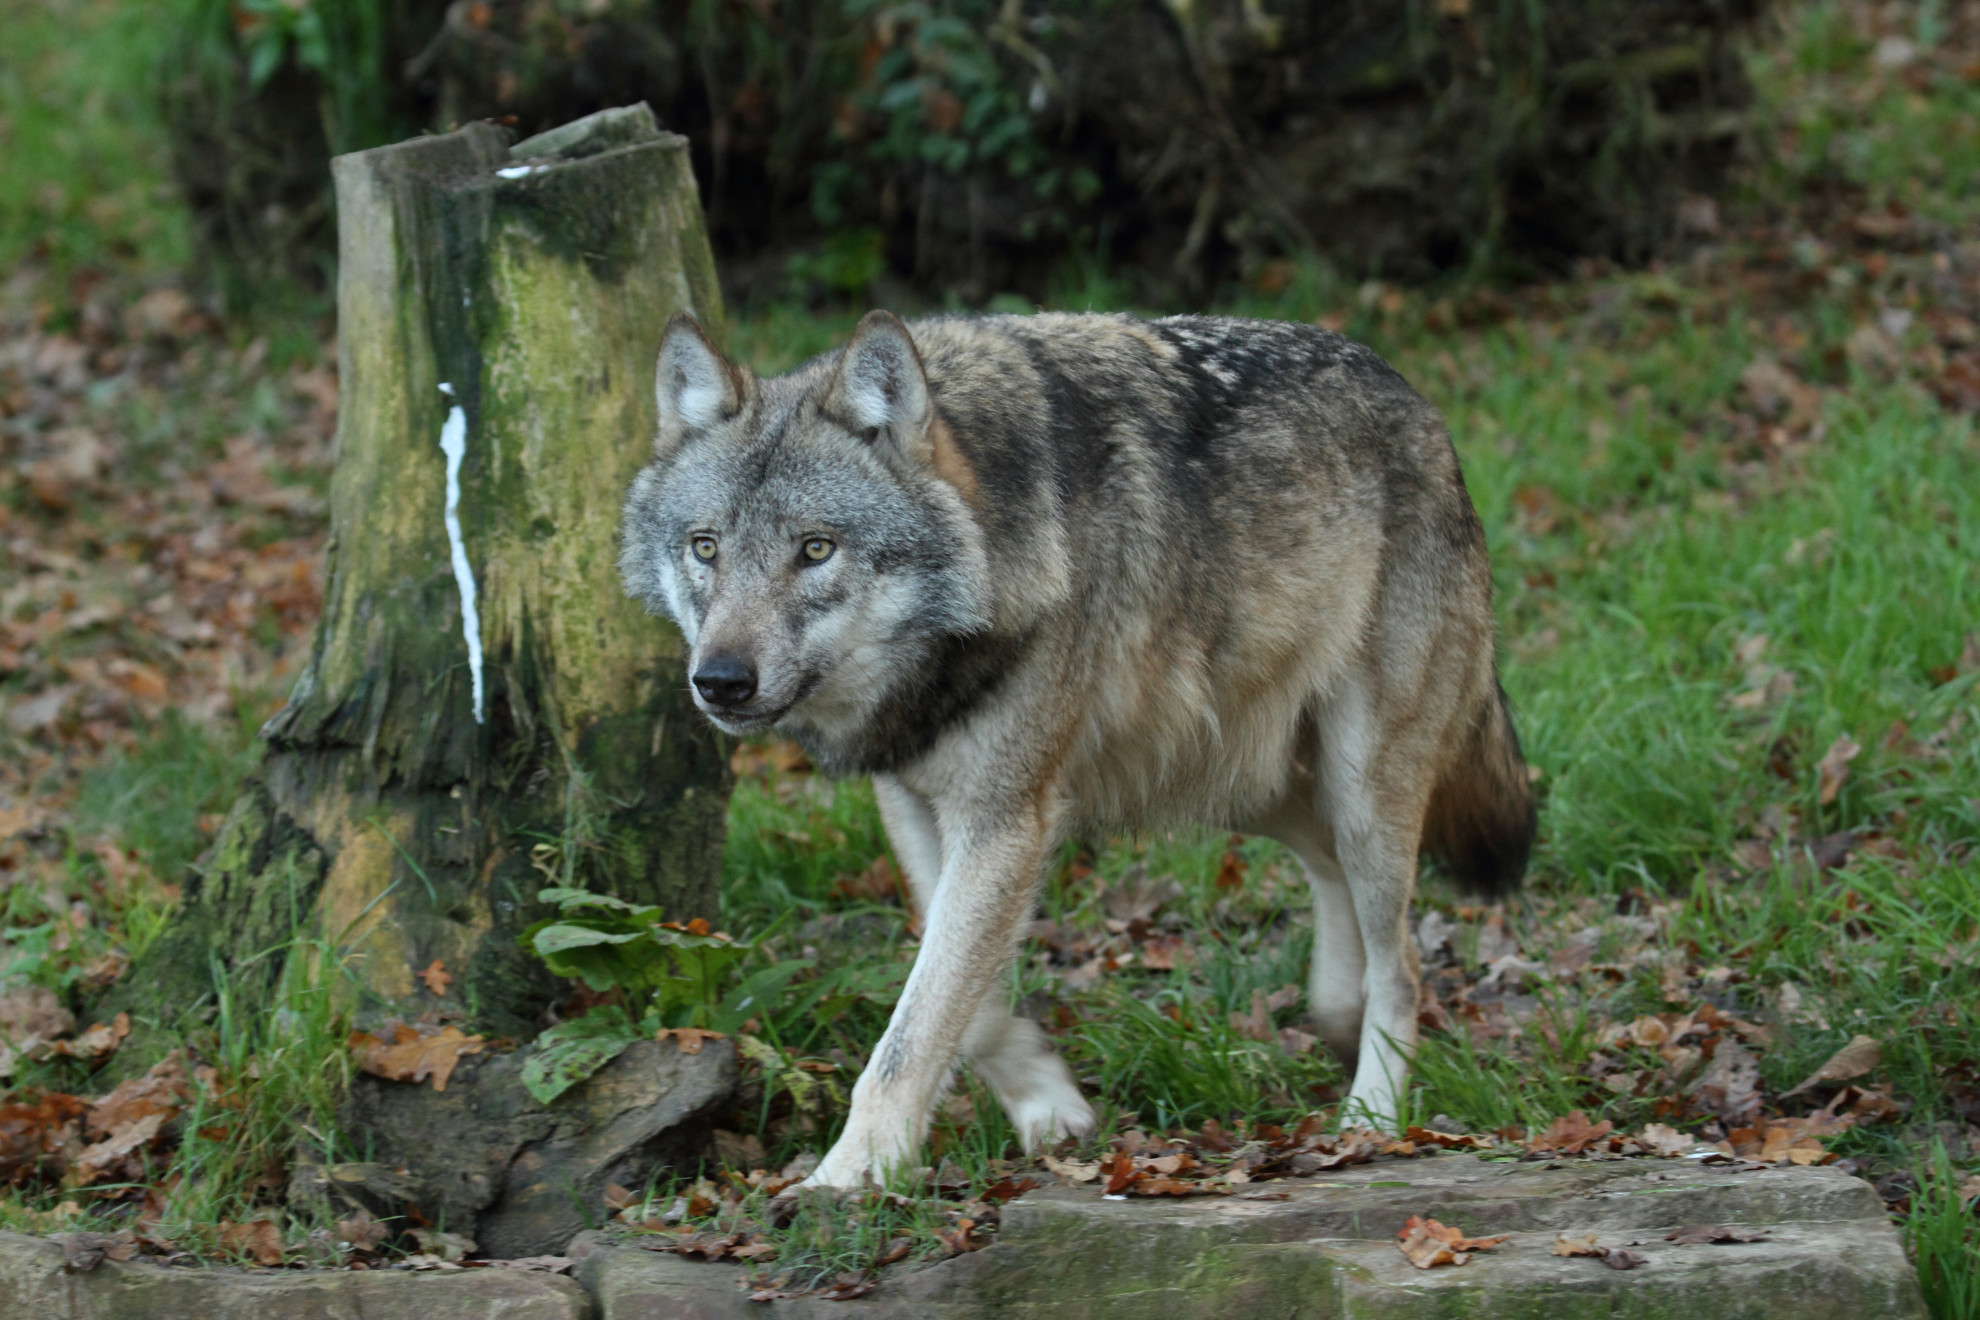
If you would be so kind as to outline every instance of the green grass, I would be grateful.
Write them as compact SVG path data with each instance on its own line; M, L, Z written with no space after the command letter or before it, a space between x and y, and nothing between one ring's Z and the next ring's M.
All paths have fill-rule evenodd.
M142 19L145 7L90 0L53 4L29 0L0 0L0 29L7 33L0 64L0 269L34 257L62 273L92 267L133 266L170 272L182 268L190 257L189 224L167 179L166 145L154 103L148 93L156 46Z

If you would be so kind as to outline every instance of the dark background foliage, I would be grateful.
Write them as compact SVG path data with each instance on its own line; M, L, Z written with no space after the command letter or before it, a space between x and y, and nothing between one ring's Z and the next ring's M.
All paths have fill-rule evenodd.
M1235 276L1257 278L1279 256L1314 251L1348 275L1415 279L1451 271L1540 274L1589 256L1639 264L1669 243L1683 196L1714 189L1739 151L1751 91L1735 49L1764 0L684 0L240 0L184 0L160 57L158 87L176 134L176 167L211 268L243 291L279 275L322 286L329 262L328 155L485 117L534 133L601 107L647 100L666 125L689 136L720 259L737 290L858 291L885 275L974 303L1002 290L1038 295L1055 280L1131 268L1147 296L1195 296Z

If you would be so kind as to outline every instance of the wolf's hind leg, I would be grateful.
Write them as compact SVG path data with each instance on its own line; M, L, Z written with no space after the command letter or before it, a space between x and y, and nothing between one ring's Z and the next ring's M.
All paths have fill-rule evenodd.
M1334 854L1331 833L1315 812L1310 792L1295 792L1250 830L1281 842L1299 858L1313 895L1313 945L1308 984L1308 1011L1323 1041L1352 1072L1356 1063L1362 1033L1366 958L1353 900L1341 867Z
M1049 1145L1066 1136L1084 1137L1096 1129L1097 1117L1038 1024L1012 1015L1005 1007L1002 994L993 993L975 1014L962 1049L970 1066L999 1100L1028 1150ZM926 801L890 777L876 776L874 782L882 818L910 885L917 908L924 914L931 910L940 876L940 842L936 820Z
M1330 828L1365 955L1362 983L1365 1004L1354 1081L1340 1112L1347 1122L1361 1121L1391 1131L1399 1127L1410 1059L1415 1051L1419 966L1408 923L1423 813L1429 790L1429 776L1416 774L1408 741L1380 728L1367 687L1346 683L1321 713L1318 805Z

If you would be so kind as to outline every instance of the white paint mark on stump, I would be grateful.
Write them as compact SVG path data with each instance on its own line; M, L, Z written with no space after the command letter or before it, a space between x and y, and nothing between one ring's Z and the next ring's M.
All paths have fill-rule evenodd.
M458 512L460 493L459 473L465 452L466 422L464 410L457 404L450 409L442 429L439 445L447 459L444 519L448 535L452 566L461 599L462 626L468 650L471 674L473 715L477 725L484 722L483 656L476 599L476 584L465 549ZM451 398L455 393L450 383L441 382L438 389Z

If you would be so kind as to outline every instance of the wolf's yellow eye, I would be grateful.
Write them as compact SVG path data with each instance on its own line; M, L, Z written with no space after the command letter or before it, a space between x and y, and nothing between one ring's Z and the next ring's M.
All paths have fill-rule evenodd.
M835 547L833 542L820 536L804 540L802 547L802 552L805 559L814 563L824 562L833 554Z
M712 562L716 555L717 547L715 538L711 536L701 535L691 538L691 548L696 557L704 562Z

